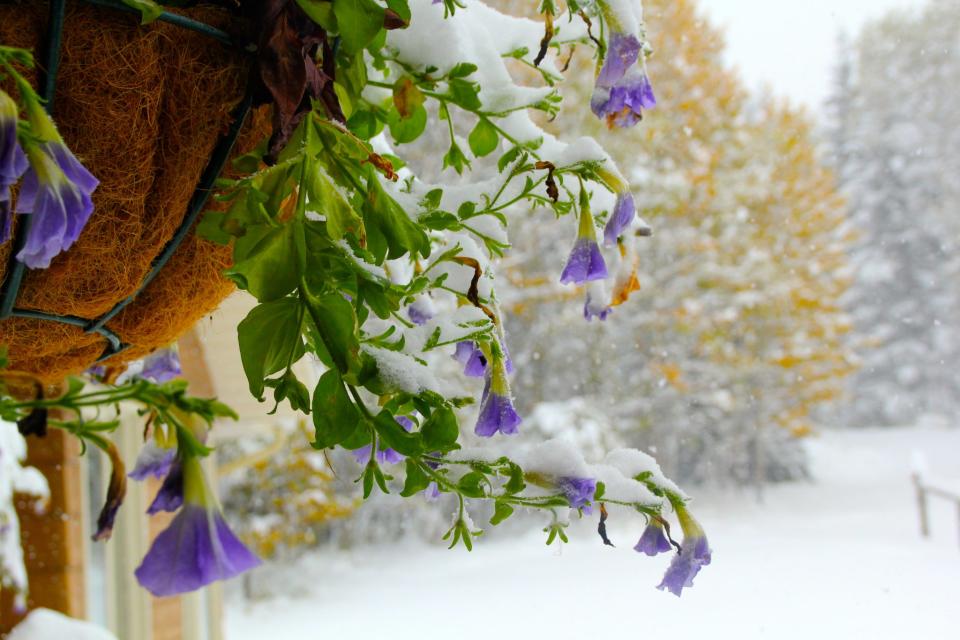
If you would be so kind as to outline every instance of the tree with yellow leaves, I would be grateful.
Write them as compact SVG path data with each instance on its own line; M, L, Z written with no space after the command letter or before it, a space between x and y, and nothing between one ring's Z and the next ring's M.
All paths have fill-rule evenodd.
M654 52L647 65L659 104L635 129L609 131L589 113L565 113L563 122L597 138L630 178L638 209L653 229L654 238L631 237L621 244L620 278L613 291L587 293L607 296L618 322L588 324L556 300L563 290L534 279L517 283L505 297L516 314L510 326L520 373L521 398L540 402L584 396L608 416L623 444L653 447L671 472L685 479L783 479L803 472L793 440L813 430L812 414L839 394L852 363L843 341L851 325L839 302L850 283L845 254L851 239L833 177L820 161L809 119L793 107L751 98L736 75L722 64L723 38L697 11L693 0L647 0L645 16ZM566 249L561 234L551 235L531 222L516 260L529 277L532 265L543 265L545 275L554 272ZM571 52L567 102L578 105L592 89L595 60L581 51ZM588 381L579 386L557 371L576 371L579 380L586 368Z

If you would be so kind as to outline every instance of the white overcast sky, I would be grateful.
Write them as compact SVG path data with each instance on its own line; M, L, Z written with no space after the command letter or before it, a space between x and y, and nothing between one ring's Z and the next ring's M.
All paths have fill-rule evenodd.
M866 20L881 16L891 8L917 8L923 6L924 0L699 0L714 24L722 25L726 30L728 62L737 67L751 88L769 86L775 94L787 96L813 109L819 109L829 91L837 32L843 29L852 36Z

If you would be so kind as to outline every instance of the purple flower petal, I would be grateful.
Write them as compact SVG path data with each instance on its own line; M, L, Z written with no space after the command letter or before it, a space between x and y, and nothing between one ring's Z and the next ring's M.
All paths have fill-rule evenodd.
M508 435L518 434L518 426L523 420L516 412L509 397L492 391L487 391L481 403L480 414L475 429L477 435L483 437L491 437L498 432Z
M570 504L571 508L578 509L585 508L592 502L596 489L596 480L591 478L565 477L561 477L557 483L558 488L565 496Z
M91 194L99 183L76 159L60 141L44 143L27 149L30 167L25 176L16 208L17 213L34 215L24 248L16 258L31 268L47 268L53 257L70 248L77 239L88 221L93 209Z
M702 528L689 514L683 507L677 509L677 513L684 532L684 538L680 553L676 554L666 572L658 589L662 590L666 589L679 597L683 588L693 586L693 581L702 567L710 564L712 559L712 553Z
M604 241L607 246L613 246L617 244L617 239L623 232L633 221L635 217L635 205L633 196L630 192L618 193L613 212L609 218L604 229Z
M461 341L457 345L454 357L464 365L464 375L471 377L482 377L486 369L486 359L482 352L473 341Z
M672 547L664 532L663 527L657 519L651 519L638 542L634 548L635 551L651 556L655 556L661 553L671 551Z
M171 464L169 471L153 501L146 512L151 515L162 511L169 512L174 512L182 506L184 502L184 482L183 469L182 465L178 460Z
M425 324L434 317L432 305L429 301L420 299L408 306L407 311L408 316L413 323L421 326Z
M0 243L6 242L10 237L12 222L12 213L10 205L10 187L17 182L27 169L29 164L17 138L18 109L16 104L9 95L0 90Z
M196 504L187 503L170 524L155 540L135 573L139 583L155 596L168 596L193 591L218 580L228 579L259 565L260 561L230 530L219 511Z
M604 119L613 127L626 128L636 125L642 118L642 110L653 108L656 104L656 99L650 81L644 72L636 71L627 75L618 83L611 88L600 87L596 88L591 99L591 108L597 117Z
M589 281L603 279L609 275L597 242L590 238L578 237L575 243L559 281L563 284L573 283L582 284Z
M605 58L595 84L600 87L611 88L622 79L629 69L637 62L641 46L640 41L632 34L613 32L609 40Z
M586 295L583 312L583 316L588 322L595 318L599 318L603 322L613 311L612 307L608 305L601 299L588 292Z
M182 370L177 352L170 348L166 348L157 350L148 356L144 361L142 370L139 375L140 377L151 380L158 383L163 383L173 379L182 374Z
M134 468L127 476L133 480L142 481L151 476L157 478L165 477L169 472L176 457L176 449L159 447L151 438L143 446L136 460Z

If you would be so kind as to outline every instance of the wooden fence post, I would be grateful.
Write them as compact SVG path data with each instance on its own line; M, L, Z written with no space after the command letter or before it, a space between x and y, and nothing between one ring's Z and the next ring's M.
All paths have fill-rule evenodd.
M915 488L920 522L920 529L923 537L929 537L930 533L929 528L929 522L927 496L926 491L922 483L919 473L913 473L912 477Z
M81 468L79 441L59 429L50 429L45 438L28 437L28 452L26 464L37 468L47 479L51 494L49 506L45 514L37 514L33 509L34 501L17 497L17 509L21 525L21 537L29 582L28 610L42 607L52 609L73 617L83 618L86 608L85 574L86 542L83 535L83 476ZM3 592L0 602L0 638L10 631L24 617L13 612L11 594Z

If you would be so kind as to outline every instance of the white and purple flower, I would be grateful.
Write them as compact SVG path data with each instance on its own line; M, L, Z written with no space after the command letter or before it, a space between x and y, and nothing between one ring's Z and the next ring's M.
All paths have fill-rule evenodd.
M655 517L650 519L649 523L643 532L638 542L634 548L635 551L651 556L655 556L662 553L671 551L672 546L666 536L662 521Z
M664 576L661 583L657 588L661 590L667 590L679 597L684 587L693 587L693 581L702 567L710 564L712 556L705 534L701 526L692 517L683 506L677 506L676 510L684 535L680 553L675 555Z
M518 427L522 419L513 407L504 354L496 346L484 355L491 364L486 373L486 382L480 408L480 412L475 429L477 435L483 437L491 437L499 432L505 435L512 435L518 433Z
M139 374L140 377L159 383L167 382L181 375L182 371L178 354L176 350L172 348L163 348L155 351L143 360L143 368Z
M636 35L624 32L618 24L608 16L608 20L612 33L608 40L606 53L596 79L594 91L591 100L591 109L597 117L605 120L610 127L626 128L636 125L642 118L642 110L653 108L656 104L656 99L640 55L643 48L641 41Z
M561 284L583 284L589 281L605 279L608 275L606 265L597 242L593 217L583 198L582 203L577 237L567 262L562 272L560 280Z
M590 513L592 503L597 487L595 479L582 477L561 477L557 482L557 487L564 495L573 509L583 509L586 513Z

